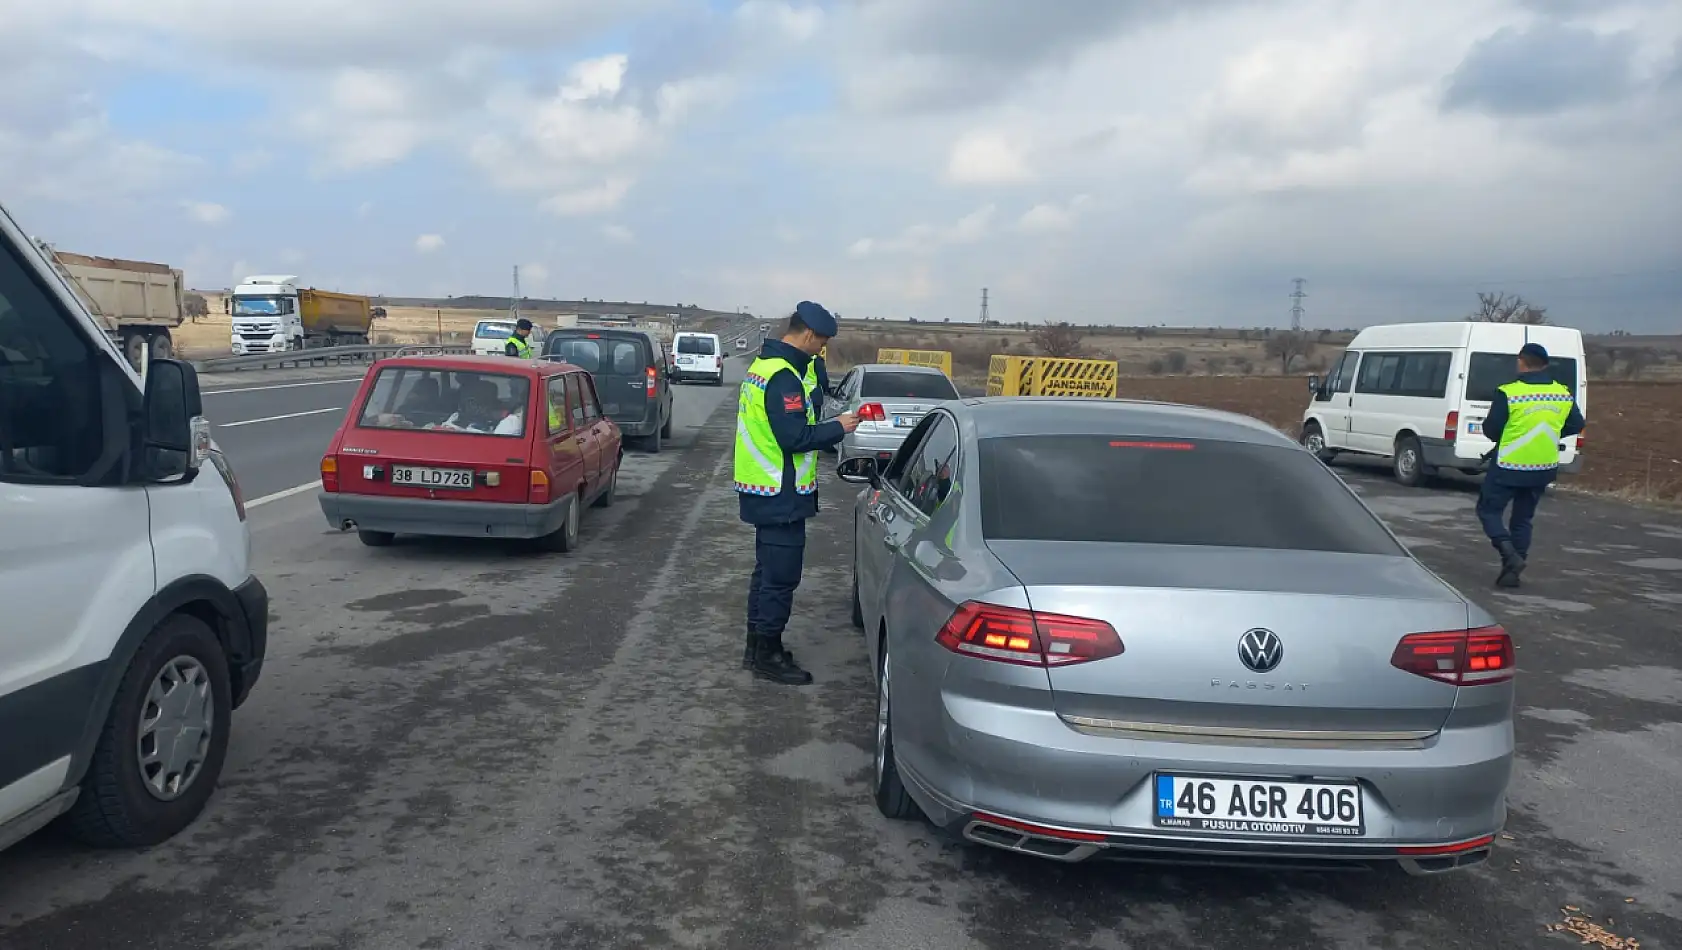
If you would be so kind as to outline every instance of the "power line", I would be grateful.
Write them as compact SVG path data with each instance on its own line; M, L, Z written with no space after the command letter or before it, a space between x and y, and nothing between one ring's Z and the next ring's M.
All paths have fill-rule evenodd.
M1308 296L1303 289L1306 280L1302 278L1294 278L1295 290L1290 296L1295 300L1291 312L1292 319L1290 328L1294 331L1301 330L1304 311L1302 300Z
M984 326L988 323L989 311L989 293L987 288L982 288L980 310L980 324Z

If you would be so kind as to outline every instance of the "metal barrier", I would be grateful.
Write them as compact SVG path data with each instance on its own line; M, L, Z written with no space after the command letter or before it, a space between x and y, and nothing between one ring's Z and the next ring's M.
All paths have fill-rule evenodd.
M220 358L194 361L193 365L199 373L224 373L244 370L271 369L367 363L390 357L413 355L460 355L469 353L471 348L462 346L410 345L366 345L317 348L266 354Z

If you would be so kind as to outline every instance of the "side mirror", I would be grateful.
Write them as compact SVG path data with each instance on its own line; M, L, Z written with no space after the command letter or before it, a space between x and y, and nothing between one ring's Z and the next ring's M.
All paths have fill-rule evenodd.
M1320 376L1311 374L1308 378L1308 387L1311 392L1318 393L1322 386L1322 380Z
M838 468L839 477L845 482L856 483L870 483L874 485L880 476L876 458L868 457L855 457L843 461Z
M139 474L147 481L158 481L191 474L209 456L210 440L209 424L203 419L202 397L196 372L190 364L174 360L153 360L148 367L142 406L140 458Z

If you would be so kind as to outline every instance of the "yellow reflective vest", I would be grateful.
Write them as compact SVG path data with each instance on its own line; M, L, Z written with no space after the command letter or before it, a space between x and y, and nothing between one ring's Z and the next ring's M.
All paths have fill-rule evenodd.
M1557 382L1537 384L1514 381L1498 388L1507 396L1508 418L1502 430L1495 461L1496 467L1514 471L1547 471L1559 466L1559 441L1573 403L1572 394L1566 386Z
M737 492L768 497L778 495L783 490L784 451L777 442L770 424L765 403L765 391L770 378L783 371L794 373L794 367L784 359L760 357L749 366L740 390L734 456L734 487ZM812 494L817 488L817 451L797 453L794 458L795 480L794 490L799 494ZM812 399L814 383L802 377L807 425L816 425Z

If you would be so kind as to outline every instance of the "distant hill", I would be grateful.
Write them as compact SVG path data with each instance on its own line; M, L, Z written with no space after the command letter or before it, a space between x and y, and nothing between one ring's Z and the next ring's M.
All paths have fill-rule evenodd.
M519 306L522 311L550 313L557 312L587 315L624 315L636 317L663 317L669 314L678 314L685 321L740 318L739 313L715 311L693 305L521 298ZM375 306L480 310L510 310L512 300L508 296L465 296L445 298L396 297L371 297Z

